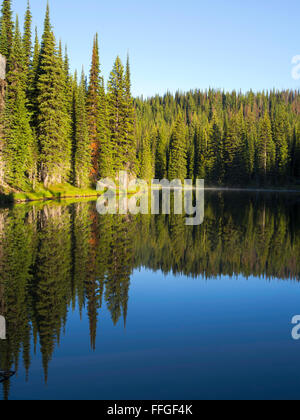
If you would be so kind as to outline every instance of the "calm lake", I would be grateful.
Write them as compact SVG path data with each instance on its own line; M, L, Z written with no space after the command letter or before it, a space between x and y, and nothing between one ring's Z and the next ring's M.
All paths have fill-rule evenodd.
M67 204L51 202L44 204L21 205L0 209L0 315L6 320L0 341L0 371L16 371L15 375L0 385L2 399L173 399L300 399L300 342L292 339L292 318L300 312L300 194L233 192L212 192L205 193L205 218L202 226L186 227L184 216L173 215L169 216L100 216L96 210L96 202Z

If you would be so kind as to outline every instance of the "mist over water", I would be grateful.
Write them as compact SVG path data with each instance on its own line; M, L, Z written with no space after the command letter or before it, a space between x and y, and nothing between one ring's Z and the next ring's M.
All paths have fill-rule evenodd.
M300 194L210 191L205 193L205 217L202 226L185 226L185 215L98 215L95 202L31 204L0 209L0 316L5 319L6 339L0 339L0 371L13 371L17 374L1 384L3 399L58 398L144 399L259 398L280 398L296 396L300 377L299 343L291 339L291 318L300 312ZM258 381L265 394L259 394ZM277 381L272 377L275 364Z

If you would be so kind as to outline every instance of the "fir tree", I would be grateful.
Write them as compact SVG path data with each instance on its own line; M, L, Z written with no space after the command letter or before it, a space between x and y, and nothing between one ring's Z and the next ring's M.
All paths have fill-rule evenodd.
M109 77L107 98L108 102L108 121L110 132L110 142L112 150L113 162L113 167L114 173L120 170L131 170L131 162L128 161L127 138L126 130L127 126L127 98L124 74L124 68L119 57L117 57L112 71Z
M91 177L94 182L98 180L101 177L105 177L111 175L111 161L110 150L108 142L107 120L106 109L106 100L104 88L104 82L100 70L99 48L98 41L98 35L96 35L94 39L92 59L92 63L90 73L90 80L87 99L88 121L89 133L91 145L91 156L92 166Z
M274 168L275 160L275 146L273 142L272 133L271 122L269 116L267 112L265 112L264 117L261 119L259 128L258 149L257 154L258 152L258 163L259 173L262 181L266 182L267 176L271 174Z
M28 189L28 180L32 182L35 174L34 167L34 139L30 125L30 118L26 106L26 92L24 65L24 53L21 36L19 29L18 18L15 27L15 34L10 57L9 72L7 76L8 84L8 97L6 125L6 142L5 146L6 168L6 177L7 183L16 188L25 190Z
M129 168L130 173L134 173L136 169L135 167L136 163L136 151L135 128L135 113L131 91L131 75L129 57L128 55L127 59L125 77L125 105L126 109L125 114L125 119L124 123L125 127L125 137L124 141L125 151L125 157L127 161L126 167Z
M274 125L273 134L274 141L276 148L276 169L280 179L284 179L288 174L289 153L288 140L287 141L288 131L287 116L284 110L282 104L275 113Z
M155 164L155 177L160 180L165 179L167 176L167 147L165 142L163 139L161 134L159 130L157 130L157 138L156 136L157 143L156 147Z
M41 179L46 186L51 184L60 183L67 181L71 170L71 152L70 129L70 119L67 111L65 91L65 75L61 61L56 48L54 35L51 28L49 13L49 6L47 6L44 29L43 39L38 70L37 89L37 129L40 151L40 171Z
M86 105L85 78L83 71L82 73L81 80L76 97L75 112L76 123L75 128L75 185L80 188L84 188L89 186L90 181L91 165L91 155L89 135L87 119Z
M141 153L141 164L140 175L141 179L150 181L153 177L153 171L152 154L149 136L145 136L143 140L142 148Z
M181 113L179 113L173 130L171 138L169 154L169 158L168 175L170 180L181 179L182 181L186 178L187 174L187 153L186 146L187 148L186 139L186 131L184 122Z
M0 23L0 54L6 57L8 57L8 51L9 51L8 47L7 32L6 28L6 24L5 20L3 16L1 16Z
M7 58L11 55L10 54L13 42L14 32L13 16L11 8L11 0L3 0L1 11L2 18L1 19L1 31L0 38L2 42L2 39L4 43L2 47L1 47Z
M28 108L32 115L32 126L35 130L37 126L38 105L37 104L38 88L37 90L38 74L39 67L40 51L41 49L38 37L37 28L35 30L35 38L33 56L32 62L29 70L28 81L27 93L28 103Z
M30 187L29 182L33 183L35 174L34 149L34 139L30 125L30 119L26 107L25 91L19 86L18 86L15 93L14 101L10 103L10 116L9 127L6 131L5 155L7 164L6 169L6 180L8 184L17 189L27 191Z
M24 27L23 42L25 61L25 67L29 72L29 67L31 62L32 54L32 35L31 31L32 17L29 0L28 1L27 8L24 21Z

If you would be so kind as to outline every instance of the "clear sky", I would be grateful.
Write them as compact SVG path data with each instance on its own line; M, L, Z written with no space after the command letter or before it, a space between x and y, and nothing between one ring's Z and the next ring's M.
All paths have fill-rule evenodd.
M210 87L228 90L258 90L276 88L300 88L300 81L292 78L292 58L300 53L300 0L181 0L49 0L52 20L56 36L68 45L72 69L84 67L89 70L93 35L98 31L100 39L101 63L106 82L115 57L119 54L124 61L128 50L131 58L133 89L133 94L146 96L178 90L184 91L196 88L205 89ZM42 29L46 4L46 0L31 0L34 25L38 26L40 34ZM26 8L26 0L13 0L13 7L23 20L23 15Z

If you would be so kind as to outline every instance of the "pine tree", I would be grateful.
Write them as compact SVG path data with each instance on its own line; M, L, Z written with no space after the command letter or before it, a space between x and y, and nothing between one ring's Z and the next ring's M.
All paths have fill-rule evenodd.
M13 41L11 52L9 59L9 70L7 74L8 90L8 96L9 100L13 102L15 99L18 88L24 91L26 87L25 66L25 61L24 52L20 30L19 27L18 18L17 16L16 20L14 40Z
M6 57L8 57L8 50L9 52L8 46L7 33L5 20L3 16L2 16L0 20L0 54Z
M265 112L264 117L261 119L259 128L258 149L257 151L258 155L258 168L261 180L266 182L268 175L272 175L272 171L274 170L275 160L275 146L273 141L272 134L271 122L269 116L267 112Z
M26 107L26 101L25 94L20 85L16 88L14 102L10 101L10 114L9 127L6 131L6 135L5 154L7 166L6 167L6 182L13 187L20 190L26 191L31 188L29 183L33 184L35 173L34 150L34 139L30 125L30 119Z
M34 174L34 139L30 125L30 119L26 107L26 97L25 93L26 89L24 66L24 51L17 17L15 28L15 33L10 57L9 70L7 77L8 85L8 99L6 115L5 141L6 175L6 179L7 183L16 188L25 190L28 189L29 181L33 182Z
M186 139L186 131L184 122L181 113L179 113L172 133L170 145L169 156L168 174L169 180L181 179L182 181L186 178L187 174L187 155L186 146L187 148Z
M0 38L2 42L2 39L4 43L2 48L3 48L4 55L8 58L9 58L13 42L14 32L13 16L11 8L11 0L3 0L1 11L2 18L1 21L1 31Z
M90 73L90 80L87 100L88 120L88 124L91 147L91 154L92 166L91 177L94 182L98 180L101 177L109 176L112 172L110 150L108 142L106 100L104 88L104 82L101 75L99 54L98 35L96 35L94 39L92 59L92 63Z
M280 178L280 179L284 179L288 175L289 153L288 141L287 139L288 131L287 116L284 110L282 105L278 107L275 113L275 116L273 134L274 141L276 148L276 170Z
M108 106L108 121L109 127L113 161L113 169L115 173L121 170L130 170L132 166L132 163L128 161L127 138L126 130L127 112L127 97L124 76L124 68L119 57L117 57L109 79L107 96Z
M141 179L149 181L153 178L153 169L152 154L149 135L148 135L144 137L141 152L141 164L140 175Z
M84 73L82 71L81 81L78 90L76 98L75 113L75 164L75 185L80 188L84 188L88 187L90 182L91 164L91 153L89 135L87 119L86 104L85 79Z
M214 184L221 185L223 180L224 174L224 163L223 154L224 150L223 139L222 124L217 114L214 113L210 126L210 131L208 153L208 163L206 171L209 182Z
M160 132L158 128L157 131L157 135L156 139L157 143L156 147L155 164L155 177L160 180L165 179L167 176L167 147L165 141L164 141Z
M25 61L25 65L28 72L31 61L32 55L32 35L31 31L32 17L29 0L28 1L27 8L24 21L24 27L23 42Z
M125 153L126 153L125 157L127 161L126 168L128 168L130 173L135 173L136 169L136 152L135 129L135 113L131 91L131 75L129 57L128 55L127 59L125 77L125 94L126 92L125 101L125 106L126 108L124 126L125 124L125 141L124 139Z
M32 62L30 66L28 77L28 85L27 89L28 107L32 115L32 127L36 130L37 124L38 107L37 102L38 90L37 88L39 64L40 52L41 49L38 36L37 29L36 27L35 32L35 38L33 56Z
M43 38L38 71L37 86L37 129L40 151L40 171L41 179L46 186L51 184L60 183L67 181L71 170L71 152L70 129L70 122L66 104L65 88L65 75L61 60L57 52L54 35L51 28L50 19L49 7L47 4Z

